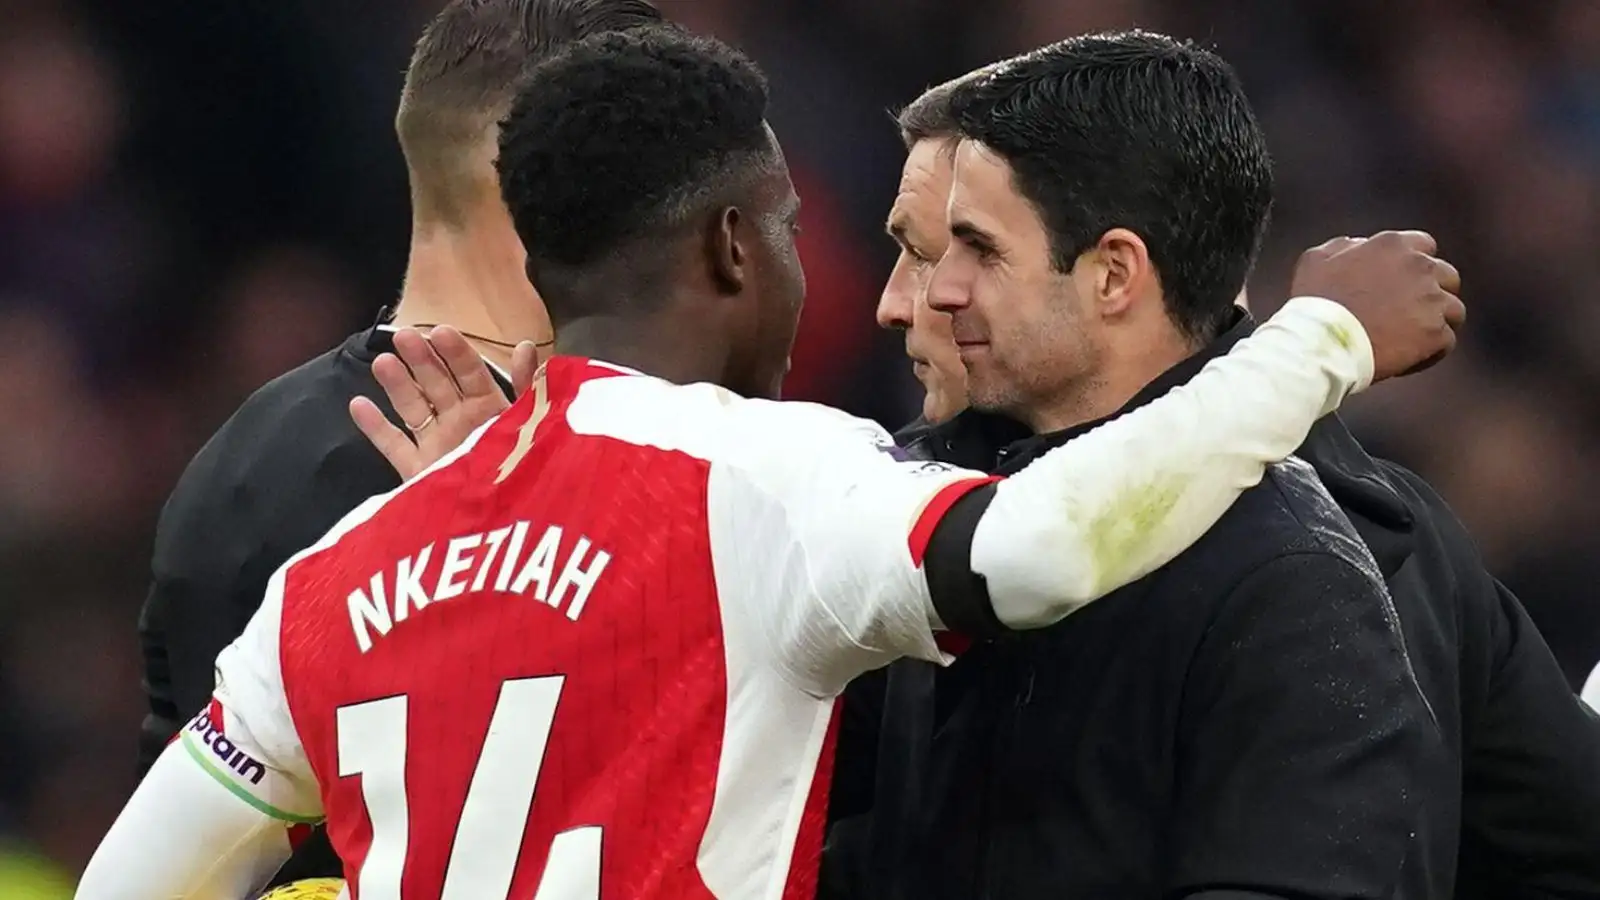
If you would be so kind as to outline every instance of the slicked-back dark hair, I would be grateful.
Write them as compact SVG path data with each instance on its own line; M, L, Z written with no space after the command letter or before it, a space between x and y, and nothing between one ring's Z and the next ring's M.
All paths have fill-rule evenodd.
M1259 252L1272 204L1272 169L1264 138L1233 69L1214 53L1163 35L1134 31L1078 36L997 64L951 91L947 107L961 135L982 143L1008 161L1017 190L1035 206L1049 232L1054 266L1064 272L1109 229L1122 226L1140 235L1162 280L1169 314L1186 336L1203 342L1218 334Z
M724 43L661 26L583 39L534 69L501 127L498 166L503 197L528 255L528 270L556 325L582 317L620 311L595 305L623 301L622 292L595 288L601 273L644 272L678 230L701 223L714 209L728 205L779 159L765 121L768 101L767 79L750 59Z
M395 126L411 174L413 205L419 219L456 226L474 198L486 190L493 197L493 182L486 179L481 157L493 127L505 114L521 82L535 65L566 45L590 35L661 23L662 15L649 0L453 0L430 22L417 44L407 73Z
M930 88L905 107L896 116L896 123L907 150L923 140L932 139L944 140L958 136L958 128L950 109L949 101L955 82L946 83Z
M959 137L959 127L951 107L951 99L959 86L973 82L998 67L998 62L929 88L895 114L895 121L907 150L924 139L947 140Z

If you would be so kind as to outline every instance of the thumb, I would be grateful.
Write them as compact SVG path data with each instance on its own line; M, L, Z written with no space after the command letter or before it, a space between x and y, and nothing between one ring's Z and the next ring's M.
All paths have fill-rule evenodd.
M538 366L536 345L530 341L522 341L514 348L512 362L512 388L515 397L520 397L531 388Z

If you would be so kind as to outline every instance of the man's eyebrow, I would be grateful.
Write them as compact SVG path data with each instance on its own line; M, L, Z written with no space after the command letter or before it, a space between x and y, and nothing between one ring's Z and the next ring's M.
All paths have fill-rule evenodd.
M966 220L952 219L950 226L950 232L953 238L975 247L992 250L995 246L995 240L992 234Z
M903 247L908 248L912 246L908 224L905 215L895 212L889 216L884 225L885 231L894 241Z

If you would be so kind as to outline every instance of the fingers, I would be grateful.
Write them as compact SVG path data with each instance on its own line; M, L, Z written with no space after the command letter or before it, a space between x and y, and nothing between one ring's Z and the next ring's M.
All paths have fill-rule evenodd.
M1430 233L1418 230L1396 230L1380 232L1372 236L1372 240L1387 243L1394 243L1426 255L1432 255L1438 251L1437 241Z
M395 354L385 353L379 355L372 364L372 371L375 379L383 389L391 404L408 428L419 426L435 415L435 409L406 365Z
M1430 256L1437 280L1442 288L1447 292L1453 295L1459 294L1461 289L1461 276L1459 270L1452 264L1441 258Z
M1447 329L1448 333L1443 339L1443 348L1421 362L1400 373L1398 377L1404 377L1419 373L1431 368L1451 354L1455 349L1457 338L1453 331Z
M1364 242L1366 238L1346 236L1341 236L1330 239L1315 249L1321 250L1331 255L1338 253Z
M1466 307L1463 301L1453 293L1450 293L1446 300L1443 312L1445 322L1453 332L1464 326L1467 315Z
M514 397L520 397L530 389L538 368L537 345L530 341L522 341L514 348L512 362L512 385Z
M438 326L427 337L462 397L469 400L502 393L483 358L460 332L448 326Z
M356 397L349 403L349 412L358 429L385 458L400 476L402 480L408 480L422 469L418 449L403 431L390 422L374 402L365 397Z
M455 405L461 395L454 378L428 339L414 329L404 328L397 331L394 336L394 345L397 354L410 371L411 376L432 410L438 410ZM413 427L421 420L408 417L406 421Z

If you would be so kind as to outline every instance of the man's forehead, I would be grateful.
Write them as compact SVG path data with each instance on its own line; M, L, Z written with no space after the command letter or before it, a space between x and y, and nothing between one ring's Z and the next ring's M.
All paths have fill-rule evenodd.
M965 139L957 149L954 170L954 179L950 194L950 208L953 213L959 211L967 217L995 224L1003 224L1013 227L1036 218L1031 205L1016 189L1009 164L998 154L981 144Z
M960 187L965 191L991 193L997 195L1014 194L1010 167L1003 157L981 143L969 139L961 141L955 152L954 175Z
M900 191L904 193L932 188L947 187L952 174L954 155L948 148L948 142L934 139L925 139L915 143L909 150L901 172Z
M937 141L923 140L912 146L903 168L899 188L890 215L890 223L928 211L942 211L947 201L953 174L953 156L941 151Z

